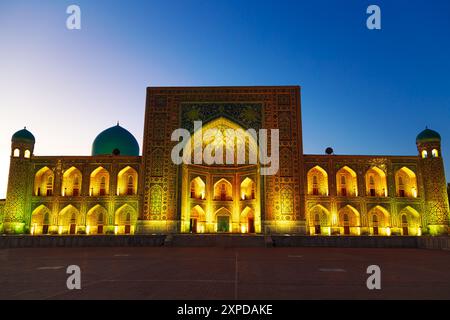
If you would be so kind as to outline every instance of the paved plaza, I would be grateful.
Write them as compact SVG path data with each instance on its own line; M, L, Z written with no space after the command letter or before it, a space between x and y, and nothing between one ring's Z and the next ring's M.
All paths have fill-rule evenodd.
M29 248L0 250L0 299L232 299L435 299L450 299L450 251L402 249L305 248L203 248L129 247L125 248ZM81 290L68 290L66 284L67 277L66 270L69 265L78 265L81 269ZM369 276L366 272L368 265L378 265L381 269L381 290L367 290L366 281Z

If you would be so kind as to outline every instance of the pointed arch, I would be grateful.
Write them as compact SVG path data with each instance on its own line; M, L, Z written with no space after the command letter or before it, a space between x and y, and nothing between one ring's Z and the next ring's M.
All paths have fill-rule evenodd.
M413 198L417 197L418 193L417 186L417 180L415 172L405 166L396 171L395 176L396 188L396 192L398 197L404 197Z
M189 227L189 232L193 233L197 233L198 232L202 233L205 231L206 215L204 209L199 205L197 205L192 208L191 207L189 221L190 222Z
M108 171L104 167L100 166L99 167L92 171L91 175L90 176L90 183L89 194L92 196L104 196L109 195L109 189L110 175Z
M311 235L329 235L331 230L330 228L331 224L331 219L329 210L319 203L309 209L308 214L309 226Z
M371 235L390 235L390 229L391 225L390 218L390 214L388 210L380 205L376 205L368 211L368 223L370 230Z
M118 174L117 195L121 196L125 196L136 195L138 192L138 173L135 169L130 166L125 166Z
M358 195L357 179L357 175L355 171L348 166L344 166L336 173L337 195L345 197L351 196L349 197L354 197Z
M229 181L225 178L220 178L214 185L214 200L223 201L232 201L233 199L233 190L231 182Z
M76 167L72 166L64 172L63 176L62 191L62 195L65 196L69 196L73 197L80 196L81 192L82 184L82 174L80 170Z
M206 195L206 185L202 178L198 176L193 179L192 180L190 184L190 198L197 199L205 199Z
M227 155L234 160L234 164L238 164L238 155L240 154L246 158L240 164L255 164L257 161L258 148L256 131L252 129L246 130L235 122L224 117L219 117L203 124L202 128L194 132L186 143L186 146L190 146L190 154L186 155L189 158L184 160L187 161L190 159L190 163L194 163L194 154L197 149L202 148L203 151L207 146L215 148L213 150L221 150L223 154L223 163L227 164ZM202 141L204 145L194 145L195 141Z
M49 230L49 227L51 223L51 213L50 209L46 206L45 205L41 205L37 207L37 208L33 210L31 218L31 234L35 235L40 234L47 234Z
M387 197L387 181L385 172L376 166L374 166L367 170L365 175L366 191L366 196L379 197Z
M53 195L54 185L54 173L47 165L36 172L35 176L34 185L34 195L37 196L51 196Z
M86 224L87 231L88 234L103 234L103 226L108 224L107 219L108 215L108 211L102 206L98 204L97 204L88 211L86 218Z
M219 232L230 232L231 230L231 221L232 213L227 208L223 207L221 207L214 213L216 224L216 231Z
M115 232L117 234L133 234L135 229L135 225L137 220L137 211L133 207L128 204L125 204L116 210L115 215L115 223L116 227Z
M410 206L405 206L399 213L399 222L401 230L401 235L411 235L416 236L421 235L422 222L421 221L421 216L418 211Z
M318 165L310 169L307 174L308 194L311 195L315 195L326 196L329 194L328 183L328 174L323 168Z
M358 210L352 206L348 204L339 209L338 214L338 223L340 230L340 234L349 235L360 235L360 225L361 223L360 214Z
M251 200L256 198L256 185L254 181L254 180L249 177L247 177L241 182L240 187L240 194L241 200Z
M82 224L82 218L78 209L72 205L67 205L59 212L58 217L58 224L59 230L57 231L61 234L76 234L78 225Z

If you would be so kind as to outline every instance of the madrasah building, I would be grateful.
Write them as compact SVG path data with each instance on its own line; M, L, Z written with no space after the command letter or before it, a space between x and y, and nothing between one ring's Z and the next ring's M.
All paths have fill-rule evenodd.
M407 156L334 155L331 151L322 155L303 155L300 86L278 86L273 87L149 87L147 93L143 149L141 156L138 142L128 131L118 125L101 132L94 140L91 156L39 156L34 154L35 138L27 129L21 130L12 136L10 168L6 200L0 210L0 233L32 234L79 235L178 233L234 233L265 234L282 233L312 235L354 235L412 236L449 234L449 207L443 161L441 157L441 136L436 132L427 128L416 137L417 155ZM279 170L273 175L262 175L263 163L226 165L199 163L174 164L171 157L172 149L180 142L172 140L172 133L179 128L187 129L193 137L210 127L221 131L228 129L279 129ZM248 152L259 143L251 138L237 141ZM195 131L194 120L201 120L204 128Z

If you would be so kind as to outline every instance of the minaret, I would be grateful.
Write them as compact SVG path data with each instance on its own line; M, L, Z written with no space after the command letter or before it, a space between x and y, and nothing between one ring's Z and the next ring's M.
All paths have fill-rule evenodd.
M35 142L35 137L25 128L14 134L12 138L10 166L8 183L6 201L4 211L4 232L12 234L17 233L27 233L29 227L31 216L31 200L33 184L32 160Z
M443 161L441 155L441 138L438 132L426 128L416 137L416 142L419 153L419 158L420 168L423 179L425 202L425 219L430 235L441 235L448 234L449 220L449 207L448 196L446 188L446 181Z

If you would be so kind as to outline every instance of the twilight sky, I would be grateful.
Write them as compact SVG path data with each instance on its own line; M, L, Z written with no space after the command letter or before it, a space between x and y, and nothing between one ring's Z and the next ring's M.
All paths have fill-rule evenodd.
M142 146L146 86L249 85L302 85L304 153L323 153L326 146L332 146L337 154L416 155L415 137L426 125L442 134L444 158L450 154L450 0L420 1L403 0L389 1L338 0L332 1L195 0L163 1L55 1L0 0L0 199L5 197L9 162L11 134L25 126L36 136L35 155L89 155L92 143L97 134L118 121L135 135ZM366 10L369 4L379 4L382 15L382 31L373 31L366 29ZM66 30L66 7L71 4L80 5L82 14L82 30ZM446 160L446 169L450 173L450 161Z

